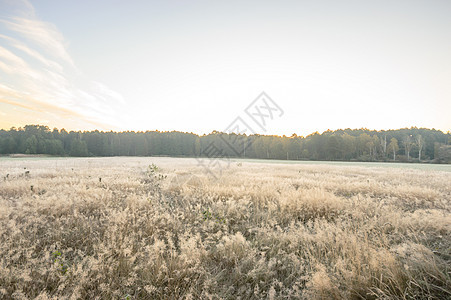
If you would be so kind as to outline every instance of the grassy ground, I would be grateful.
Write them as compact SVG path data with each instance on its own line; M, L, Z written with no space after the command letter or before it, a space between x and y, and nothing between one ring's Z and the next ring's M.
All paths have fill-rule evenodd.
M451 173L428 170L316 164L277 164L240 161L232 163L214 178L194 159L149 158L96 158L91 159L37 160L2 160L0 164L0 298L9 299L236 299L443 299L451 298Z

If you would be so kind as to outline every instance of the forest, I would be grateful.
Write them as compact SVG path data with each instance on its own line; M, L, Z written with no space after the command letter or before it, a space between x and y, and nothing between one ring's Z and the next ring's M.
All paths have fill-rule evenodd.
M313 133L305 137L294 134L290 136L248 135L214 131L205 135L175 131L148 131L142 132L126 131L122 132L82 131L51 130L48 126L38 125L27 125L22 128L12 128L8 130L0 130L0 155L17 154L33 154L82 157L93 156L167 156L223 158L246 158L292 160L372 161L422 162L451 163L451 132L445 133L439 130L413 127L393 130L348 129Z

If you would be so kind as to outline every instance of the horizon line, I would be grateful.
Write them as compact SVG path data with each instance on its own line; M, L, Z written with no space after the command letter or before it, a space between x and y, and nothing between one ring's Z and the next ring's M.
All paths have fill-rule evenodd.
M82 129L74 130L68 130L63 127L61 128L53 127L52 129L49 125L35 124L26 124L26 125L17 127L13 126L8 129L0 128L0 131L12 131L12 129L19 130L24 130L28 126L38 126L47 127L50 131L54 131L56 129L59 133L63 130L69 133L71 132L84 133L92 132L107 133L128 133L132 132L136 133L159 132L163 133L176 132L188 134L193 134L199 136L204 136L216 133L231 134L238 134L234 132L226 132L217 130L213 130L208 133L196 133L191 131L171 130L160 130L156 129L138 130L122 130L118 131L112 130L101 130L97 129L89 130L80 130ZM407 127L384 129L372 129L364 127L356 128L350 128L328 129L321 132L317 131L312 132L306 135L298 135L295 131L290 135L269 134L255 133L248 135L244 133L239 133L239 135L252 136L258 135L259 136L268 136L287 137L289 138L294 136L301 137L307 137L315 134L319 134L321 135L328 132L333 132L351 130L351 131L364 130L372 132L378 132L378 133L391 131L404 130L413 130L411 129L438 131L442 132L444 134L451 134L451 130L447 130L447 131L440 129L424 127L411 126Z

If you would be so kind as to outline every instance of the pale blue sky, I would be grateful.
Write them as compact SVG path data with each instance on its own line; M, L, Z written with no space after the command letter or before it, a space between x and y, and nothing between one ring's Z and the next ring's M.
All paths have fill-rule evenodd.
M0 128L35 123L72 129L137 130L177 130L203 133L224 129L238 116L245 116L243 110L263 90L286 112L281 118L269 122L266 133L289 135L294 132L303 134L330 129L367 127L373 129L383 129L416 126L451 130L451 1L55 1L26 1L0 0Z

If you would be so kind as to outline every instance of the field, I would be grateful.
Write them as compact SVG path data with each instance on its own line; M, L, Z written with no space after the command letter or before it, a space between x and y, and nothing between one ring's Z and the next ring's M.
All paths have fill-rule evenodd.
M428 169L370 164L365 165L312 163L290 164L248 161L234 161L216 178L205 172L195 159L155 158L134 158L45 159L0 159L0 299L382 299L451 299L451 172Z

